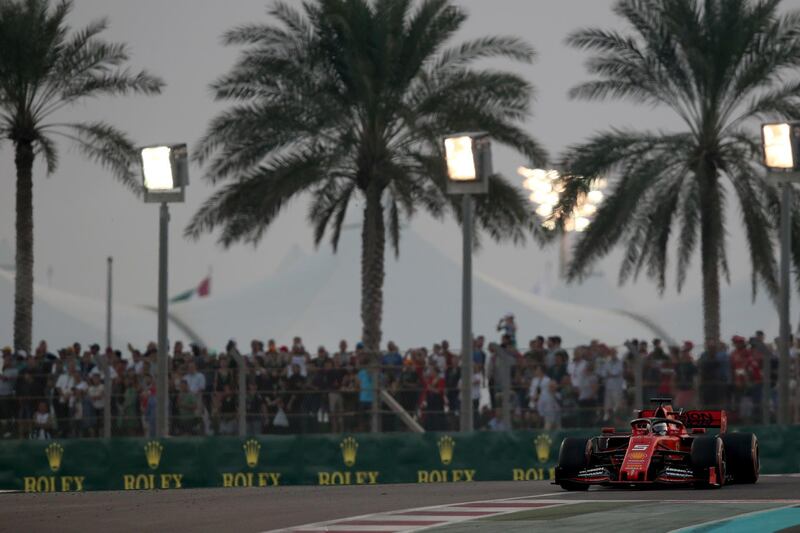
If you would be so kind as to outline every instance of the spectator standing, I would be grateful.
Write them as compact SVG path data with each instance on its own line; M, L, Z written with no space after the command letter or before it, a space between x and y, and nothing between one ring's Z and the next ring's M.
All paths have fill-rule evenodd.
M55 383L57 398L54 406L55 414L55 422L59 435L63 437L67 436L70 414L70 409L73 393L73 389L76 383L74 378L75 370L75 362L70 360L58 376ZM57 364L57 370L60 365Z
M325 361L322 371L322 388L327 394L327 408L332 432L336 433L340 433L344 431L342 416L343 410L343 397L341 391L342 382L344 375L344 370L336 365L336 359L330 358Z
M262 394L259 392L257 384L253 381L250 381L247 386L246 408L247 426L247 435L258 435L262 434L265 423L266 415L266 408Z
M398 400L405 411L413 415L417 412L420 402L422 388L419 374L414 364L413 360L409 357L404 363L400 378Z
M139 422L140 418L138 410L139 398L134 376L127 374L122 379L123 392L121 398L118 399L118 428L122 436L134 436L139 434Z
M539 364L535 364L533 368L533 375L530 382L528 393L528 404L532 412L539 414L538 403L545 390L549 389L549 387L551 380L544 372L543 366Z
M16 407L15 388L18 375L18 370L12 356L12 351L8 348L4 348L2 352L3 361L0 376L0 431L4 438L9 438L12 434L12 422L16 415Z
M547 371L550 378L558 384L560 385L564 379L564 378L569 376L567 356L566 351L560 350L554 353L554 363L548 367Z
M360 422L357 417L359 408L359 403L358 399L359 393L359 389L358 380L353 367L348 365L344 370L340 389L342 393L343 411L343 426L345 431L353 431L357 430Z
M747 377L748 387L747 393L753 408L753 422L761 415L761 410L763 399L763 368L764 354L753 345L753 338L750 342L749 358L745 361L745 369Z
M733 380L732 387L732 396L733 406L732 413L734 420L738 417L742 419L748 420L752 418L752 403L749 394L749 378L747 368L748 362L752 357L745 338L738 335L732 337L733 349L730 354L730 362Z
M430 355L431 361L436 370L440 375L444 377L447 366L447 359L443 353L442 348L440 344L434 344L431 356Z
M537 400L536 408L539 415L543 422L543 428L548 431L561 429L562 422L561 417L561 403L558 383L553 380L549 380L546 388L542 390Z
M620 413L623 405L624 391L624 366L615 348L610 348L606 359L602 367L601 377L604 385L603 392L603 421L615 421Z
M286 391L285 414L287 415L290 429L296 431L302 430L304 426L301 420L304 396L306 389L306 378L302 373L299 364L292 364L289 368L290 374L286 381Z
M252 364L254 364L258 361L263 361L265 356L264 347L263 343L259 340L255 339L251 341L251 349L250 353L246 355L247 360Z
M446 368L455 366L459 366L456 355L450 350L449 340L442 340L441 344L442 352L445 358L446 362Z
M598 403L598 389L599 385L598 378L594 371L594 364L588 361L583 367L581 379L580 383L577 387L578 391L578 405L580 411L578 417L579 423L579 427L589 428L595 425L596 415L596 411Z
M575 348L572 361L568 365L571 383L575 388L580 389L582 386L582 382L585 375L585 370L588 363L584 356L585 356L584 346L580 346Z
M91 403L91 408L96 422L93 428L92 428L96 435L101 435L101 425L104 413L104 384L102 383L98 374L90 375L90 383L87 390L87 395Z
M44 389L39 389L35 374L34 375L35 367L32 365L19 372L15 389L16 399L18 400L17 413L17 426L19 438L26 438L30 436L32 432L32 421L38 406L38 402L43 400L44 396ZM4 386L4 382L0 379L0 390ZM0 394L0 403L5 398Z
M39 440L47 440L51 439L55 426L50 410L45 401L40 401L38 404L38 408L33 419L33 430L31 436L31 438Z
M423 403L424 411L424 426L427 431L443 431L446 429L445 418L445 381L436 368L431 365L426 368L425 375L425 398Z
M484 370L487 362L487 357L484 348L485 339L483 336L479 336L474 340L473 357L473 362L474 368L480 366L482 374L483 381L485 381L485 374Z
M456 366L451 363L447 366L444 378L445 380L446 395L449 415L449 427L454 430L458 428L459 422L457 416L461 409L460 389L459 385L461 381L461 370L460 366Z
M701 408L706 409L716 409L722 407L721 403L723 396L723 385L720 381L720 377L722 373L720 360L717 356L718 350L718 343L713 339L706 340L706 349L701 355L698 362L700 379L700 396Z
M516 348L516 340L517 326L515 322L514 315L511 313L507 313L504 317L500 319L496 328L498 332L502 332L501 337L508 336L508 341L512 347Z
M696 380L699 373L692 354L693 344L691 341L685 341L680 351L675 369L675 385L676 393L675 402L678 407L689 409L695 407L695 400Z
M193 435L197 433L196 429L198 425L199 419L198 413L199 403L197 395L191 391L188 380L184 378L180 381L177 399L177 410L178 416L175 425L178 435Z
M373 400L374 391L374 387L370 373L367 367L368 360L366 356L362 356L359 361L359 369L357 374L357 378L359 405L358 410L360 414L359 426L362 431L367 431L369 427L370 413Z
M483 367L479 364L475 364L473 367L473 373L471 387L471 398L473 405L473 426L477 428L477 423L479 412L479 407L481 395L481 388L483 380Z
M219 434L231 436L236 434L237 428L237 406L238 408L237 396L233 388L230 384L225 384L221 392L219 408ZM195 413L198 412L199 404L195 408Z
M189 391L199 399L200 395L206 390L206 380L205 375L198 371L196 363L193 361L188 364L187 371L184 378L189 388Z
M387 352L381 356L381 362L382 370L385 375L390 375L394 379L398 378L402 368L403 362L403 358L395 342L389 341L387 345Z
M538 336L529 342L529 350L524 354L524 358L530 363L534 365L545 365L546 353L544 346L544 337Z
M353 364L352 355L348 350L348 344L346 340L341 340L339 344L339 350L335 353L333 357L335 362L335 366L339 368L344 368Z
M545 356L545 369L549 372L552 367L556 362L557 356L559 353L563 355L564 362L568 360L568 353L561 347L562 341L561 336L549 336L547 342L547 350Z

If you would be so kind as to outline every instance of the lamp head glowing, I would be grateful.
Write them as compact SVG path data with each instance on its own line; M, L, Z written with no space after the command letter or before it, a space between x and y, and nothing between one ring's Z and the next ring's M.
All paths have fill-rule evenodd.
M188 152L185 144L177 144L173 145L156 145L144 147L139 151L145 197L145 202L182 202L184 198L184 189L188 183Z
M475 133L460 133L447 136L443 140L444 154L447 173L447 191L451 194L484 194L488 192L489 175L492 176L491 142L488 134L481 132Z
M144 181L144 187L149 191L158 191L171 190L175 188L172 170L172 165L170 160L171 148L167 146L160 146L141 149L141 156Z
M475 166L475 160L473 152L473 142L471 137L467 136L453 137L445 139L445 148L448 173L450 179L456 181L473 181L477 178L477 174Z
M766 124L762 125L762 136L765 164L769 169L782 170L791 170L796 168L796 163L795 144L792 132L792 125L787 123L779 123L775 124Z

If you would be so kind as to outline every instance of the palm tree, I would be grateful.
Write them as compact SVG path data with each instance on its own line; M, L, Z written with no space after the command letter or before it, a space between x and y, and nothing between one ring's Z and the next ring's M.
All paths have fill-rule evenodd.
M103 122L62 123L54 121L54 116L64 108L92 97L137 92L152 94L159 93L163 82L143 71L135 73L121 67L129 59L125 45L106 42L97 37L108 26L105 20L96 21L80 31L70 32L65 20L71 11L72 1L63 0L51 7L49 0L0 0L0 141L7 139L13 143L17 176L16 187L16 259L14 344L16 348L31 351L33 286L33 238L32 167L36 156L43 156L49 175L56 170L59 158L54 137L62 137L75 142L84 155L110 169L121 182L135 190L138 186L130 165L134 146L124 133Z
M460 220L460 202L445 195L446 174L440 147L441 137L448 132L481 130L490 133L494 140L517 150L532 161L543 162L544 151L518 124L528 115L532 87L517 75L501 71L469 68L474 60L499 56L529 64L535 51L517 38L485 37L450 48L443 47L466 20L466 14L446 0L318 0L304 3L301 11L277 1L269 11L281 25L245 25L225 33L225 43L248 46L235 67L212 86L218 99L238 102L213 120L199 147L198 158L202 163L212 158L206 177L213 183L228 179L228 183L203 204L187 228L186 234L196 237L219 226L224 247L238 241L257 243L281 210L297 195L311 193L313 198L308 217L314 228L315 244L319 244L328 230L335 251L348 207L358 199L363 202L361 281L362 340L374 363L381 340L385 244L387 236L397 255L402 218L410 217L420 208L439 218L451 211ZM476 224L496 240L521 241L531 226L530 211L520 191L496 174L490 178L490 193L476 203Z
M752 122L762 118L800 117L800 85L795 72L800 63L800 14L777 15L778 0L751 1L747 0L619 0L613 10L633 28L630 33L585 28L568 36L568 44L596 52L588 62L588 70L598 78L574 87L569 95L596 101L614 98L671 109L681 120L686 130L675 132L612 129L595 134L586 143L568 148L562 163L574 177L568 181L566 200L558 213L569 213L575 200L598 177L608 175L616 179L616 186L597 214L595 220L577 244L568 277L580 278L591 264L623 240L626 252L619 272L620 284L644 270L664 292L669 246L677 246L677 290L682 288L693 253L700 244L705 337L717 341L720 337L720 275L727 277L725 204L731 190L740 207L753 270L753 297L759 279L773 296L777 290L776 269L772 238L778 203L775 188L764 181L760 163L760 140Z

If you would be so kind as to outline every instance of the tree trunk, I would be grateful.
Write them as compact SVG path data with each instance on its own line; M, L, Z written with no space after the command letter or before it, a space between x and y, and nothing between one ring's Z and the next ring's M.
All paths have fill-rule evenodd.
M380 432L379 368L383 301L385 230L380 187L371 183L366 190L366 202L362 232L362 292L361 299L362 341L369 358L371 379L373 388L371 422L371 432Z
M698 176L701 182L700 190L701 246L702 278L704 325L705 340L720 341L720 257L721 239L723 238L719 184L716 168L712 163L706 162L702 173Z
M15 293L14 340L15 349L31 352L32 336L33 282L33 204L32 197L33 193L32 170L34 157L33 144L28 140L16 140L15 145L15 163L17 172L16 195L16 254Z

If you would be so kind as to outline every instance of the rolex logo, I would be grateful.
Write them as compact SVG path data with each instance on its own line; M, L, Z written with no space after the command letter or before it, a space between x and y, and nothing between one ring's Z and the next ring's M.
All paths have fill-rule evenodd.
M259 456L261 445L257 440L253 439L249 439L244 443L243 448L245 455L246 460L248 467L253 468L258 464Z
M150 441L144 446L145 454L148 466L152 469L157 469L160 463L162 453L163 449L162 445L157 441Z
M356 460L358 444L354 437L351 436L344 438L340 444L340 446L344 463L347 467L351 467L355 464Z
M50 469L54 472L56 472L60 469L61 465L62 458L64 453L64 449L60 444L56 443L51 443L45 450L46 457L47 457Z
M447 465L451 463L453 457L455 442L450 436L444 436L439 439L438 444L439 453L442 464Z
M552 441L548 434L539 434L534 441L534 445L536 452L537 457L539 461L543 463L549 460Z

